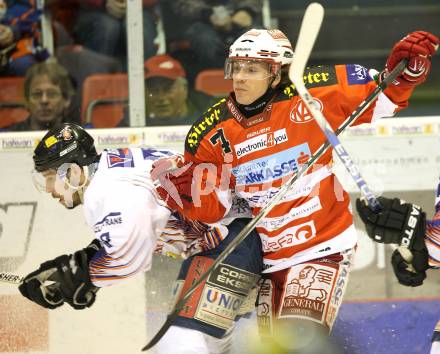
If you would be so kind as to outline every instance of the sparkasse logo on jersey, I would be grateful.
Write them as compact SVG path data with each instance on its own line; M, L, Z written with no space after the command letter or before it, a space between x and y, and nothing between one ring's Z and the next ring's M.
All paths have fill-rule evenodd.
M236 185L249 185L269 182L277 180L298 170L298 165L304 163L309 159L311 152L307 143L304 143L283 151L238 165L231 170L236 179Z
M234 146L236 153L237 157L242 157L247 155L253 152L265 149L279 144L288 141L288 137L285 128L273 132L264 134L262 134L247 140Z

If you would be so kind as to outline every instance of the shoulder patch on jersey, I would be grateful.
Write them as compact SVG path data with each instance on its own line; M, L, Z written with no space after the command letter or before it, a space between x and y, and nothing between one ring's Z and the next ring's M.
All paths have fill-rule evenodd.
M303 78L306 88L312 88L317 87L328 86L333 85L338 83L337 75L336 74L336 70L334 66L315 66L317 67L306 68L304 72L304 76Z
M176 154L171 151L167 150L161 150L154 148L141 148L142 153L144 161L145 160L158 160L158 159L174 155Z
M227 114L226 100L227 99L223 98L209 108L198 120L194 122L189 131L186 138L185 143L185 149L189 152L194 155L196 153L200 143L203 139L215 126L226 118Z
M134 167L134 162L132 154L129 148L123 148L121 149L111 149L107 150L107 160L108 168L121 167Z
M346 64L347 80L349 85L360 84L365 84L373 80L373 78L369 75L368 71L364 66L357 64L348 64L347 66Z

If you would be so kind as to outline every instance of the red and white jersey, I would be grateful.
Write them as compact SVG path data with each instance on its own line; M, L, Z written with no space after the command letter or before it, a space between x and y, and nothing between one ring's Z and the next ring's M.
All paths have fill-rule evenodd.
M213 106L198 120L194 123L187 136L185 148L185 161L201 164L211 163L216 166L217 175L215 193L202 193L197 198L199 204L183 211L191 219L213 222L222 218L230 207L230 189L248 201L255 216L271 197L278 193L280 186L298 171L299 164L304 163L327 140L291 84L268 103L262 113L249 118L244 117L238 110L233 98L224 99ZM349 197L332 172L332 153L330 149L319 158L309 173L298 180L293 188L257 226L262 241L265 264L269 272L285 268L293 264L335 253L353 247L356 242ZM307 69L303 77L307 87L334 130L338 128L377 86L367 69L359 65L338 65ZM407 105L407 100L412 90L393 87L382 93L354 124L368 123L378 118L390 116ZM225 183L225 176L231 176L230 182ZM205 183L209 173L204 173Z
M189 221L175 212L173 215L157 195L150 174L152 163L157 159L174 155L173 152L151 148L128 148L103 151L96 171L84 195L84 211L87 224L93 229L95 236L104 247L96 253L89 264L89 271L92 283L99 287L111 285L142 271L148 271L151 266L153 251L171 256L186 256L214 247L226 236L228 231L223 222L212 225Z

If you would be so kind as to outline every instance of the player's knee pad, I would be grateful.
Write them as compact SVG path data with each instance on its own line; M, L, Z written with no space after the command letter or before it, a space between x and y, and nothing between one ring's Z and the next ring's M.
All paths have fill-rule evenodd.
M257 233L253 232L216 268L191 296L175 321L174 325L198 330L217 338L221 338L233 325L236 317L244 312L243 308L251 309L255 301L249 299L249 295L259 279L262 268L261 244ZM176 298L184 293L211 265L218 256L239 232L246 223L242 220L237 220L230 225L228 237L215 249L200 253L185 260L182 265L174 291Z

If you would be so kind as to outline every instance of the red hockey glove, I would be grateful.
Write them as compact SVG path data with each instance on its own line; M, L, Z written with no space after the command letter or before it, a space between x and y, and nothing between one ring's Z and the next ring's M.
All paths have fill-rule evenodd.
M429 73L431 65L431 56L437 51L439 44L439 38L431 33L424 31L416 31L409 34L397 43L394 46L387 60L385 74L392 71L395 66L403 59L407 59L408 63L406 68L396 80L395 84L402 87L407 86L415 86L420 84L425 81Z
M185 165L184 161L183 156L179 155L175 155L175 156L163 158L157 160L152 164L152 168L150 174L153 181L158 180L162 176L163 176L184 166Z
M182 212L186 209L190 209L192 207L191 188L193 180L193 176L194 164L190 163L180 168L174 168L168 173L160 173L158 179L160 185L156 188L157 192L161 198L166 203L168 207L174 210L178 210ZM164 160L157 168L155 172L160 171L157 169L166 167Z

